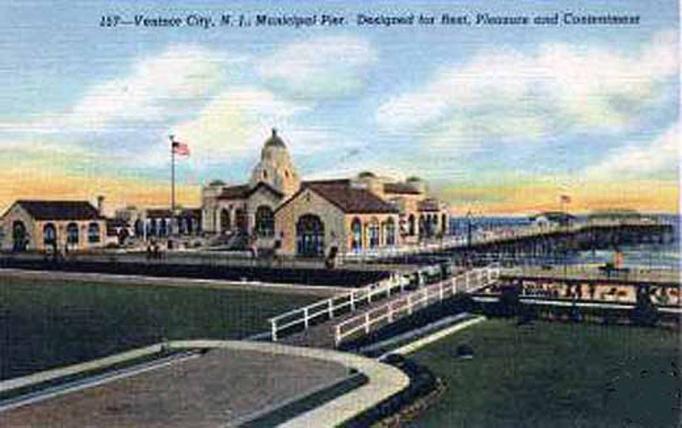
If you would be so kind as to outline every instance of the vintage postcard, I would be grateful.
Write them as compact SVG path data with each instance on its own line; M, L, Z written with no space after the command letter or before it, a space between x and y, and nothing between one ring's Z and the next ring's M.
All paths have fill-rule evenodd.
M677 0L447 1L243 1L223 0L29 1L3 0L0 11L0 427L172 427L677 427L682 419L680 231L680 9Z

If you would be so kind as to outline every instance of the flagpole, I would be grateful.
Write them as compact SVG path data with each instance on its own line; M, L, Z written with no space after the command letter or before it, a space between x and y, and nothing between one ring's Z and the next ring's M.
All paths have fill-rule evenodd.
M172 236L174 232L175 214L175 149L173 145L174 143L174 136L170 134L169 138L171 143L171 218L170 233Z

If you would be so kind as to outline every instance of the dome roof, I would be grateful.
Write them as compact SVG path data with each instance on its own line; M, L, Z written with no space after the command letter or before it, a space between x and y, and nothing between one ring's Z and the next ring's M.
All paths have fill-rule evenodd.
M376 175L370 171L362 171L364 172L360 172L358 175L359 178L376 178Z
M422 180L422 179L416 176L409 176L406 181L409 182L421 182Z
M265 147L277 147L286 148L286 146L284 142L277 134L277 132L275 128L273 128L271 137L265 142Z

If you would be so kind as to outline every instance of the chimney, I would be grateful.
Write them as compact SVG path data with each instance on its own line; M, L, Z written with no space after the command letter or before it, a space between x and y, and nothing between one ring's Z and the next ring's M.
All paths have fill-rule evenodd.
M98 195L97 198L97 209L98 213L100 216L104 216L103 209L105 197L102 195Z

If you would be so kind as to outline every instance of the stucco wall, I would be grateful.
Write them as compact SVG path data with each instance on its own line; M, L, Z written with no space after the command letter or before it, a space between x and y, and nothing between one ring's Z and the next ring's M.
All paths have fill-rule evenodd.
M100 248L104 246L106 241L106 225L104 220L62 221L36 221L22 208L18 205L14 205L2 219L4 234L2 245L3 250L13 250L13 225L15 221L22 221L26 227L28 242L28 250L45 250L43 230L46 224L51 223L55 226L57 241L57 245L60 250L64 250L67 239L67 225L73 222L78 225L79 233L78 245L69 244L69 249L74 251L95 248ZM90 243L88 239L88 226L93 222L99 224L99 242L94 243Z
M311 214L319 216L324 225L324 239L325 249L328 249L332 241L332 232L335 236L335 239L341 248L347 241L347 237L345 229L345 217L343 212L335 206L309 189L305 189L281 209L275 213L275 233L277 237L282 237L282 243L281 252L284 254L296 254L296 225L299 218L304 215ZM343 252L343 248L338 249Z

